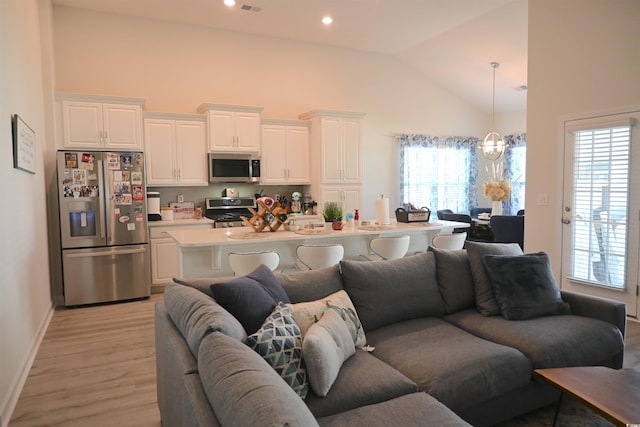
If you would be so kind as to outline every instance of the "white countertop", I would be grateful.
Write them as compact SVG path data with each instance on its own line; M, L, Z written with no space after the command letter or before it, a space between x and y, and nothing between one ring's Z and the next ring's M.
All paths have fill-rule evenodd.
M148 221L147 223L149 227L171 226L175 226L198 225L207 224L211 225L215 222L208 218L204 217L200 219L193 218L187 219L178 219L170 221L163 220L157 221Z
M305 234L304 228L296 232L286 231L282 228L275 232L265 231L258 233L247 227L173 230L167 231L167 235L171 236L181 248L232 245L244 245L256 241L295 241L324 238L328 237L335 238L346 238L358 235L413 234L427 231L434 232L448 229L469 227L469 223L464 223L449 221L440 221L436 223L416 222L412 223L399 223L393 222L390 226L346 227L339 231L335 231L325 228L314 234ZM157 221L161 224L172 221Z

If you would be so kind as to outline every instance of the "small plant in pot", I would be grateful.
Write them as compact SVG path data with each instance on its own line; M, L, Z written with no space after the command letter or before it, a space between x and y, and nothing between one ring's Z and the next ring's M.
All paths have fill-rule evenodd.
M331 222L333 230L342 230L342 222L343 212L342 208L340 204L336 202L325 202L323 211L323 215L326 222Z

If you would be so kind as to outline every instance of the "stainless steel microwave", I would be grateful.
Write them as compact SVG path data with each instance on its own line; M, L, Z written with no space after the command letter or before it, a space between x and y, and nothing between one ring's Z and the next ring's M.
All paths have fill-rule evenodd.
M241 182L251 183L260 181L260 159L254 154L249 154L237 153L231 154L209 153L208 157L209 171L209 179L210 183Z

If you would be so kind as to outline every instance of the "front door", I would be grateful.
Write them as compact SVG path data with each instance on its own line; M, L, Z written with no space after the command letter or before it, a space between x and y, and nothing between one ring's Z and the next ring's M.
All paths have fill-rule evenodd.
M565 121L564 127L565 167L564 173L562 274L561 279L563 289L614 299L626 303L628 315L638 316L639 253L640 237L640 130L635 123L640 123L640 111L633 112Z

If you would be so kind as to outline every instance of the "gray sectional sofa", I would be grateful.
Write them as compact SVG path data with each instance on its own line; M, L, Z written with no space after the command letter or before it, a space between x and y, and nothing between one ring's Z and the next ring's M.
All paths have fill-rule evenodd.
M366 340L367 350L358 347L350 357L338 350L339 371L324 398L309 388L304 399L255 351L246 344L250 332L212 296L228 303L217 290L229 285L234 278L179 280L166 287L164 300L156 305L155 320L158 404L164 426L468 426L488 426L558 400L558 391L533 379L532 372L538 368L598 365L621 368L626 320L625 306L618 302L576 294L546 287L542 294L529 292L543 281L553 280L545 257L522 255L518 245L472 243L465 251L434 250L392 261L342 261L339 266L287 275L274 273L285 292L286 308L295 315L306 301L330 307L337 292L346 291L361 327L353 342ZM513 283L525 275L531 283L514 291ZM497 259L502 270L489 268L488 258ZM528 299L540 302L535 308L527 305ZM523 268L508 267L518 261ZM317 315L318 323L328 315Z

